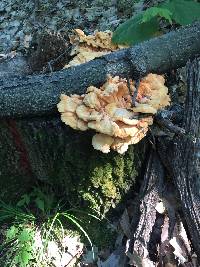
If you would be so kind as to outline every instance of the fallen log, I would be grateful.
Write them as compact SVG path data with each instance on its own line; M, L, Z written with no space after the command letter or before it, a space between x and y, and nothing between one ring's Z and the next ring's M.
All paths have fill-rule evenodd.
M117 51L110 54L81 65L64 70L48 74L22 77L8 78L0 80L0 117L21 117L41 115L46 115L55 113L60 94L64 92L67 94L75 93L82 94L89 85L101 85L106 79L107 74L116 75L126 77L128 76L137 79L150 72L157 73L164 73L171 69L174 69L185 65L188 60L193 58L200 53L200 21L194 24L171 32L167 34L150 40L130 48Z

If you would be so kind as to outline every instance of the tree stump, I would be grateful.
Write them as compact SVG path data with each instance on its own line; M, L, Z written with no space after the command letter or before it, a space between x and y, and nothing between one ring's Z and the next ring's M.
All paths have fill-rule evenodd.
M185 106L184 116L181 128L185 129L185 133L175 134L172 140L167 137L158 137L156 145L156 150L151 152L144 179L140 192L140 200L138 203L140 211L139 219L132 229L132 239L130 243L129 250L132 254L132 263L136 266L159 266L154 262L159 262L160 266L179 266L175 258L175 248L170 245L170 241L174 237L181 239L179 235L181 230L177 228L181 221L187 233L187 237L191 241L192 247L188 249L186 244L188 240L182 240L180 256L178 260L183 259L182 266L191 266L192 254L195 252L200 263L200 166L200 57L187 64L187 84L188 88ZM165 215L156 213L155 206L159 199L164 202L167 212ZM136 256L133 255L139 256L141 260L139 265L136 264ZM165 259L171 257L170 262L171 265L166 265ZM166 177L174 178L170 184ZM167 237L163 238L167 231ZM173 189L173 182L175 187Z

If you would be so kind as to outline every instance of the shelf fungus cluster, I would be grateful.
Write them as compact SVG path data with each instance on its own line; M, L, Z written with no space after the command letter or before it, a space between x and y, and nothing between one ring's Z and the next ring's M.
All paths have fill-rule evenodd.
M169 104L170 100L168 93L168 89L164 84L165 80L162 76L154 74L148 74L140 83L135 107L132 106L132 95L135 91L134 81L130 81L130 88L127 84L127 80L122 78L109 76L105 84L99 89L93 86L88 87L86 93L83 95L73 95L69 96L62 94L61 99L57 106L59 111L61 114L61 120L67 125L76 130L85 131L89 129L94 129L97 133L93 136L92 143L94 148L103 152L104 153L108 153L112 149L122 154L127 150L129 145L138 143L146 134L148 130L148 126L153 123L153 116L159 109L163 108Z
M109 31L101 32L103 31L95 31L93 35L86 35L83 31L79 29L75 29L73 34L70 38L70 42L73 46L73 48L70 55L75 57L63 68L66 68L84 63L94 59L95 58L105 55L111 52L125 47L125 46L116 45L111 42L113 32Z

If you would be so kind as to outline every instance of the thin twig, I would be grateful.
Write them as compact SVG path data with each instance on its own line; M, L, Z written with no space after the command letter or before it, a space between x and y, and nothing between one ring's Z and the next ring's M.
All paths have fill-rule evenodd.
M127 84L130 96L132 95L130 85L130 80L128 76L128 74L126 78L127 80Z
M167 118L155 117L155 121L161 126L166 128L171 132L181 135L185 134L185 130L182 128L176 125L175 125L168 119Z
M56 58L49 61L47 64L50 71L51 72L53 72L53 67L52 67L54 63L55 63L67 53L68 53L71 48L72 47L68 47L67 49Z
M135 83L135 88L136 88L133 94L133 97L132 95L130 83L130 80L128 76L126 77L127 81L127 84L130 96L131 96L132 100L132 105L135 106L135 104L138 92L140 81L140 79L137 79Z
M132 99L132 103L135 108L135 104L138 93L138 91L140 83L140 78L136 80L135 83L135 89Z

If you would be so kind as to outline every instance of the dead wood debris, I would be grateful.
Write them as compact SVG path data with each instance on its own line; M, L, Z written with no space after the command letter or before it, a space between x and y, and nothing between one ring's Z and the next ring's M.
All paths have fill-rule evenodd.
M143 246L142 248L145 252L143 256L140 256L138 251L134 250L132 253L128 250L130 243L130 234L131 230L130 221L131 219L128 214L126 208L119 221L120 227L122 232L127 239L127 247L124 252L128 259L128 266L141 267L198 267L197 258L196 254L192 252L192 248L183 224L180 219L176 224L173 232L173 236L170 240L169 235L169 218L165 207L164 220L162 220L162 224L158 223L161 227L161 235L160 240L156 247L157 255L158 256L156 262L152 261L150 258L151 248L147 246L148 247ZM158 231L155 228L154 231ZM164 210L162 208L162 213ZM120 256L123 257L123 254ZM158 218L159 221L159 215Z

